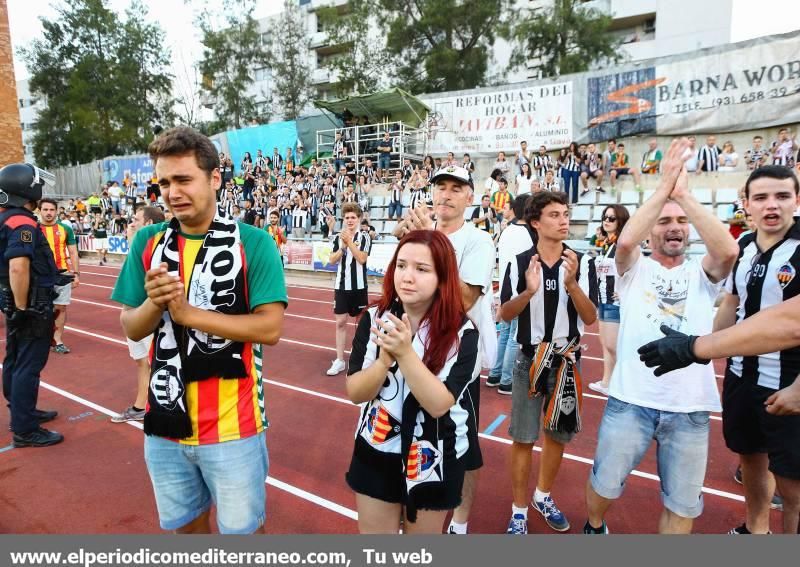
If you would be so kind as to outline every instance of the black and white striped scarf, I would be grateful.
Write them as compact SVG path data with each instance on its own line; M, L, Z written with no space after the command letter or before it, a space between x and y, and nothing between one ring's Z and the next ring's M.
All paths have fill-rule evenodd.
M192 437L192 427L186 400L186 383L212 378L237 379L246 377L247 372L243 359L245 344L179 325L172 320L169 310L165 310L154 334L148 407L144 422L145 434L178 439ZM180 226L176 218L172 220L153 252L149 268L158 268L162 262L167 264L167 273L178 274L190 270L187 300L195 308L227 314L244 314L249 313L243 252L238 223L216 215L211 224L193 265L189 266L182 263L179 241Z

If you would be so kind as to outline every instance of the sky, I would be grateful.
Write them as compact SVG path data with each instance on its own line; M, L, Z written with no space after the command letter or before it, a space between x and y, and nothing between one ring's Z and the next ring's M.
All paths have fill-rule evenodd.
M171 49L173 62L173 72L178 80L187 75L185 69L191 69L192 63L198 61L202 53L199 32L193 25L194 15L191 7L187 7L184 0L142 0L148 8L150 21L159 21L166 34L166 44ZM19 47L28 45L42 33L41 16L52 20L57 14L55 7L64 4L66 0L7 0L12 43L15 51L14 58L16 80L28 79L29 74L16 52ZM257 0L255 16L259 18L281 12L283 0ZM116 12L122 14L130 4L130 0L107 0L107 5Z

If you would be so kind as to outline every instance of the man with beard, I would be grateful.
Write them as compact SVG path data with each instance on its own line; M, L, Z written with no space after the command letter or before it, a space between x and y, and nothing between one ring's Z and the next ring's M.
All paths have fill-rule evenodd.
M661 337L661 325L692 334L704 334L712 330L714 301L738 256L738 247L724 226L691 195L683 157L689 147L689 140L674 140L662 162L662 177L655 192L626 224L617 242L616 262L622 316L619 332L617 362L612 376L608 401L600 426L595 457L586 491L588 517L583 533L609 533L603 517L612 503L622 495L626 478L644 456L653 440L657 441L657 460L664 508L659 519L659 533L690 533L695 518L703 511L702 489L707 465L710 412L721 410L713 367L705 360L673 373L669 379L658 377L640 361L637 349L642 343ZM689 223L695 225L709 252L700 260L686 255L689 237ZM644 258L639 245L649 234L652 255Z

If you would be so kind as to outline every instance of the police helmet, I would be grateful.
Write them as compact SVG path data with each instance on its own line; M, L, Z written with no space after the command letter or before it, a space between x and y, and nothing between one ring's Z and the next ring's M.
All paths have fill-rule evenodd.
M42 192L45 182L51 180L52 175L30 164L24 163L8 164L0 170L0 206L21 207L31 201L37 201L42 198Z

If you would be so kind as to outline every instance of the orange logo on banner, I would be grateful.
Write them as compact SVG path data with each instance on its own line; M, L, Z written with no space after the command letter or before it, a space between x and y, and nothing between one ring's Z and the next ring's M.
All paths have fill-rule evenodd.
M607 95L607 100L611 102L628 105L624 108L612 111L593 118L589 122L589 126L592 127L619 117L640 114L646 112L652 108L652 102L632 96L627 96L647 88L654 87L667 80L664 78L659 78L627 86L612 92Z

